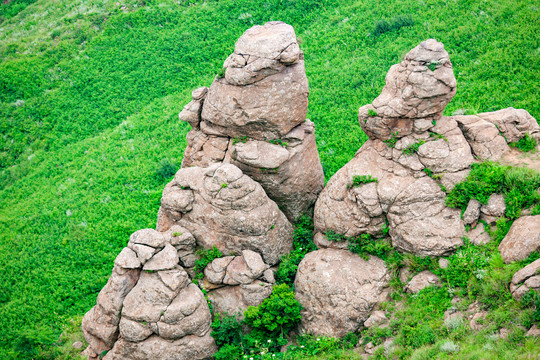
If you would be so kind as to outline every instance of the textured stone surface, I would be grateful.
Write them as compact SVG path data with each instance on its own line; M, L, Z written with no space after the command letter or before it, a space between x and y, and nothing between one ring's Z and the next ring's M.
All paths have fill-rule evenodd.
M538 250L540 247L540 215L534 216L527 216L517 219L512 225L509 231L505 237L501 242L499 246L499 250L505 263L509 263L513 261L525 260L532 252Z
M460 128L471 147L474 154L481 160L488 160L497 161L510 149L505 140L499 133L499 131L495 125L477 116L471 115L467 116L453 116L452 118L458 123Z
M421 290L429 286L436 285L440 285L440 279L434 274L427 270L426 270L414 276L406 286L405 290L410 293L417 293Z
M198 244L206 248L217 247L226 255L244 250L251 250L260 253L265 263L272 265L278 262L281 256L289 252L292 246L292 226L274 202L269 199L260 185L242 173L240 169L230 164L217 164L205 169L196 167L179 169L173 181L166 186L161 203L161 216L158 220L158 229L163 231L174 224L181 225L194 235Z
M251 140L236 143L232 148L231 162L237 166L246 174L262 185L269 197L275 201L290 220L295 221L302 215L308 213L313 206L324 185L324 175L316 145L315 138L314 125L311 121L307 120L292 130L281 139L283 146L265 141Z
M487 215L485 216L493 217L497 218L503 216L506 209L505 201L503 195L497 194L492 194L489 198L487 204L482 206L480 210L482 214Z
M340 337L357 330L369 316L389 279L388 271L383 261L373 256L367 261L345 250L331 249L324 249L308 253L299 265L295 283L296 298L303 306L301 327L307 332L312 334L336 337Z
M540 141L540 127L538 123L526 110L520 109L515 109L511 107L492 112L478 114L479 117L486 121L493 123L504 136L508 142L516 142L518 141L527 134Z
M465 224L473 224L477 222L479 218L480 214L481 203L478 200L472 199L469 202L465 211L463 214L463 220Z
M476 227L473 229L469 230L469 231L466 236L469 238L470 242L476 245L484 245L491 241L491 237L490 236L485 230L483 223L478 223Z
M246 31L236 43L235 50L224 63L225 78L216 78L211 86L205 99L202 114L201 130L210 135L220 134L234 138L245 136L260 140L279 139L305 120L308 102L308 84L304 66L303 55L298 46L293 28L289 25L279 22L270 22L262 26L255 26Z
M253 282L245 285L229 286L222 287L214 290L209 291L208 296L212 304L215 313L226 313L231 315L236 313L241 319L245 310L250 306L257 306L262 303L265 299L271 295L272 291L272 284L256 280Z
M526 266L520 270L515 273L513 277L510 285L510 289L514 298L519 301L523 296L525 294L530 290L540 291L540 259L539 259Z
M386 84L381 93L371 104L361 107L359 111L359 118L361 126L370 138L377 138L383 140L388 140L397 132L397 137L402 137L417 132L424 132L433 126L431 122L440 118L444 109L456 92L456 82L448 54L444 49L443 44L432 39L423 42L408 53L402 62L391 67L386 77Z

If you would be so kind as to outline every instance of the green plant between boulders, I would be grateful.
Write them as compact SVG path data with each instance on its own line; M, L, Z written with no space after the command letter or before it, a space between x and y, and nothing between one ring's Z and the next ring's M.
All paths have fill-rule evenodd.
M529 152L536 149L536 148L538 144L535 138L530 137L528 133L526 133L524 137L522 137L519 141L512 143L508 144L512 147L514 147L524 152Z
M411 156L409 155L411 155L418 152L420 146L426 143L424 140L420 139L418 141L408 146L404 149L402 151L403 154Z
M213 245L212 249L201 249L196 252L198 258L195 262L194 269L193 267L194 274L193 281L197 283L204 278L204 270L208 264L210 264L214 259L219 258L223 256L222 252L217 248Z

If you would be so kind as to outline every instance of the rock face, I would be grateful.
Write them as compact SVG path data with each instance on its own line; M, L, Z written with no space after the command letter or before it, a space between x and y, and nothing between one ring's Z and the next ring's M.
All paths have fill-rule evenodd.
M262 185L268 196L276 202L290 220L294 221L307 212L312 211L313 205L324 184L324 175L315 143L314 124L306 118L309 89L304 67L303 54L299 48L293 27L281 22L270 22L262 26L256 26L246 31L237 42L234 51L224 63L225 76L216 78L210 88L199 88L192 93L193 100L187 104L179 115L180 119L189 122L193 128L187 135L188 144L181 167L195 166L206 167L216 163L232 163Z
M517 142L527 134L536 139L536 140L540 140L540 127L538 123L526 110L520 109L515 109L511 107L510 108L502 109L494 112L482 113L477 115L484 120L494 124L504 136L508 142Z
M406 291L410 293L417 293L421 290L429 286L440 285L440 279L434 274L426 270L414 276L410 281L405 288Z
M128 245L116 258L113 272L107 284L99 294L96 306L85 315L82 325L84 335L90 346L86 351L90 359L95 359L105 351L109 351L102 359L203 359L212 355L216 350L214 340L210 336L211 314L206 301L200 289L190 281L188 274L181 265L181 260L193 237L187 231L180 235L177 231L186 230L176 226L171 231L160 232L150 229L139 230L131 236Z
M260 253L266 263L272 265L277 263L281 257L292 249L292 226L274 202L267 197L262 187L231 164L216 164L208 168L191 167L179 170L172 182L165 187L159 212L157 230L164 231L175 225L179 225L189 230L197 240L198 245L208 248L215 246L225 254L229 254L247 249Z
M540 215L534 216L527 216L517 219L512 225L508 233L499 245L499 250L504 261L507 263L526 259L532 252L538 250L540 247Z
M356 331L369 317L390 277L387 269L382 260L372 256L367 261L346 250L330 249L324 249L308 253L299 265L295 283L296 298L303 306L301 326L307 333L335 337L341 337L350 332Z
M453 116L452 118L457 121L459 126L470 145L474 154L481 160L488 160L497 161L510 149L505 140L499 133L499 131L496 126L492 123L483 119L478 116L470 115L472 116Z
M446 255L462 244L465 227L458 210L445 207L445 193L436 179L443 177L449 185L461 181L474 160L470 148L457 123L453 118L442 117L442 111L455 93L456 85L448 55L442 44L428 39L410 52L402 63L392 66L386 78L386 84L380 96L372 104L359 108L359 122L370 138L357 153L354 158L332 177L316 202L314 218L316 231L321 234L331 230L346 236L355 236L366 232L376 236L382 235L382 227L387 220L393 247L420 255ZM353 185L354 178L370 176L377 181Z

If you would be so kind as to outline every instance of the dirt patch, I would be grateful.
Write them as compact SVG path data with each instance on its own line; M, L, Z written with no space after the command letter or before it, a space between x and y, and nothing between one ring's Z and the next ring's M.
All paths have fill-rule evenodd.
M500 161L501 164L521 167L525 167L540 171L540 151L536 150L532 152L525 153L518 150L514 148L510 148L510 151L506 153Z

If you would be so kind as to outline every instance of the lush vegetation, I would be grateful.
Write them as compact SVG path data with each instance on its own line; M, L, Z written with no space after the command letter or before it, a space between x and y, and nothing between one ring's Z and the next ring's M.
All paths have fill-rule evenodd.
M0 359L39 359L74 358L59 351L67 346L66 337L59 341L61 333L75 329L72 323L94 305L97 294L109 277L114 259L134 231L154 226L162 189L181 162L188 125L178 121L177 114L190 99L191 89L210 84L239 36L252 25L280 19L294 25L304 51L310 88L309 118L317 125L317 143L327 179L348 161L367 138L357 122L357 107L371 102L381 91L387 69L418 43L431 37L441 40L450 54L459 88L446 113L461 109L471 113L508 107L525 108L536 118L540 117L537 87L539 14L537 4L529 0L447 1L340 1L274 0L172 1L134 0L122 1L13 0L0 8L0 253ZM486 340L488 335L459 339L461 350L472 354L486 343L493 344L495 356L517 357L509 345L520 343L522 351L534 351L535 344L518 334L503 346ZM344 345L334 346L336 340L306 338L298 342L307 350L301 356L318 356L331 348L335 358L353 358ZM294 252L281 266L277 278L284 283L292 283L296 266L309 247L297 245ZM437 342L417 349L428 355L440 347ZM493 276L507 276L505 271L493 267ZM513 312L515 304L504 307L504 315Z
M374 178L370 175L354 175L353 177L352 184L349 184L348 187L355 187L374 182L378 182L378 178Z

